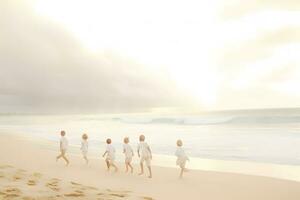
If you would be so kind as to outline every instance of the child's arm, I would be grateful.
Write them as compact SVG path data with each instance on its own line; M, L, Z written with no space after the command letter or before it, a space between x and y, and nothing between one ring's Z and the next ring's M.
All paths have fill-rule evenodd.
M150 147L148 145L148 150L150 153L150 157L152 160L152 153Z
M60 141L60 150L62 150L62 141Z
M106 157L104 156L109 152L107 151L106 150L102 157Z
M187 160L190 161L189 157L186 155Z
M140 157L140 151L139 153L140 149L140 147L139 145L137 149L138 157Z

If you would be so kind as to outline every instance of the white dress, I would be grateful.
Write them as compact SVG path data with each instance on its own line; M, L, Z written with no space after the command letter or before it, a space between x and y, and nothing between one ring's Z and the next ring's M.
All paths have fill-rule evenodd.
M177 149L175 153L175 154L177 157L177 159L176 164L180 166L181 168L185 168L186 163L187 159L188 161L189 159L185 153L184 149L181 147L177 147Z
M150 157L149 146L146 142L140 142L138 145L138 150L140 153L141 158L146 158Z
M66 137L64 136L62 136L60 140L61 146L61 150L66 151L67 151L68 147L68 141Z
M151 165L151 152L149 150L149 145L145 142L140 142L138 145L138 152L140 152L140 163L142 163L146 162L146 164L149 168Z
M132 160L133 154L133 150L129 144L124 144L123 147L124 152L125 156L125 162L131 162Z
M86 140L82 140L81 143L81 150L83 155L86 156L88 152L88 141Z
M115 148L110 144L108 144L106 148L107 153L106 158L106 160L109 160L110 162L114 162L115 158Z

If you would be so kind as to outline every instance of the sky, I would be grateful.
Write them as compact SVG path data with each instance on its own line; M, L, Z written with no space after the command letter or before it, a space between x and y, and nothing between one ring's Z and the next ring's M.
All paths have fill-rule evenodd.
M183 112L213 110L300 107L300 4L295 0L255 0L243 1L231 0L193 1L155 0L151 1L135 0L122 1L82 0L1 0L0 4L0 22L1 26L0 39L0 112L79 113L123 112L179 111Z

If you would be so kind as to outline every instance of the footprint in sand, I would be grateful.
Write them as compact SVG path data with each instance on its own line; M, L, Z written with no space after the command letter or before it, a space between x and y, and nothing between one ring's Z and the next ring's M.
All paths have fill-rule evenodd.
M60 188L59 187L46 184L46 188L47 187L53 191L58 192L60 191Z
M18 181L23 179L26 174L25 175L26 170L20 169L18 169L18 171L17 169L12 177L13 182L14 181Z
M33 197L28 197L26 196L21 199L23 200L35 200L35 198Z
M85 189L96 190L98 190L98 188L90 186L86 186Z
M123 198L129 196L125 194L112 193L108 195L110 195L111 196Z
M84 192L80 190L76 190L73 192L80 193L84 193Z
M112 198L115 199L115 197L120 198L124 198L130 196L127 194L131 191L115 191L108 189L104 192L97 193L97 196L101 196L101 198L104 197L102 198L108 199Z
M106 191L110 193L111 194L125 195L126 195L132 191L123 191L113 190L107 189Z
M74 189L81 190L85 190L83 191L91 189L92 187L89 188L88 186L85 186L81 184L74 182L70 182L72 186L70 186Z
M31 186L35 186L37 184L35 180L28 180L27 185Z
M17 181L22 179L23 177L21 175L17 175L17 174L13 176L13 181Z
M58 183L54 182L49 182L45 185L48 186L58 186Z
M83 185L75 182L69 182L73 185L80 186L81 186Z
M42 176L42 174L38 173L34 173L30 176L32 177L28 180L27 185L32 186L33 186L37 185L38 179L40 179Z
M58 183L61 181L58 179L51 179L50 182L46 183L46 187L52 190L57 192L61 190L60 189L58 185Z
M49 179L51 180L47 183L54 185L58 185L58 183L62 180L58 179Z
M51 179L47 179L43 178L42 174L36 172L32 173L26 172L25 170L17 169L12 167L2 165L0 168L4 166L4 170L0 170L0 178L3 177L11 182L13 177L13 180L20 180L20 182L12 182L16 185L22 184L22 186L26 185L26 187L20 187L25 190L21 191L18 187L12 185L8 186L0 186L0 200L7 200L11 199L22 200L47 200L70 199L88 199L107 200L128 199L131 195L131 191L113 190L108 189L100 190L96 187L86 186L76 182L66 182L56 178ZM154 200L153 198L140 196L138 198L142 200ZM33 186L44 183L45 187L37 188ZM33 190L38 189L33 193L27 192ZM42 195L40 196L34 196L36 195ZM8 169L13 168L13 170Z
M151 197L142 197L142 199L147 200L155 200Z
M64 194L64 196L69 197L81 197L85 196L84 192L79 190L75 190L74 192L70 193Z
M19 197L20 196L22 192L17 188L12 187L8 187L5 189L0 191L0 198L2 195L3 199L7 199Z

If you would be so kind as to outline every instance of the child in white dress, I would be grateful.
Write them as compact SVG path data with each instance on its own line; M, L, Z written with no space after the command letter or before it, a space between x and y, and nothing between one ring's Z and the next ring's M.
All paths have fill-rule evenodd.
M186 154L183 148L182 149L183 142L181 140L177 140L177 149L175 153L176 157L177 155L177 159L176 163L181 169L180 175L179 178L182 178L183 176L183 172L186 171L186 167L185 167L187 159L188 161L189 159Z
M59 154L56 158L56 162L57 161L61 158L62 158L66 161L66 165L70 164L69 163L69 160L67 159L66 154L68 147L68 141L66 137L64 136L66 135L65 131L61 131L60 134L61 134L60 145L60 156Z
M126 173L127 173L130 166L131 172L132 174L133 172L133 168L131 164L132 158L134 155L134 154L133 150L129 144L129 139L130 138L126 137L124 138L123 151L124 155L125 153L125 157Z
M81 149L83 157L86 162L87 165L88 163L89 162L87 158L88 148L88 143L87 139L88 141L88 136L87 134L83 134L82 137L81 145Z
M105 161L107 166L107 170L109 171L111 166L115 168L115 172L119 171L118 170L118 167L116 166L114 162L115 160L115 149L112 145L111 143L112 143L111 139L107 139L106 141L107 145L105 153L104 152L103 157L107 156L106 157Z
M147 166L149 171L149 175L148 178L152 178L151 162L152 158L152 154L151 150L149 146L145 141L145 137L144 135L140 135L139 139L140 143L138 145L137 151L138 155L140 158L140 164L141 172L138 174L140 175L144 174L144 167L143 163L145 162Z

